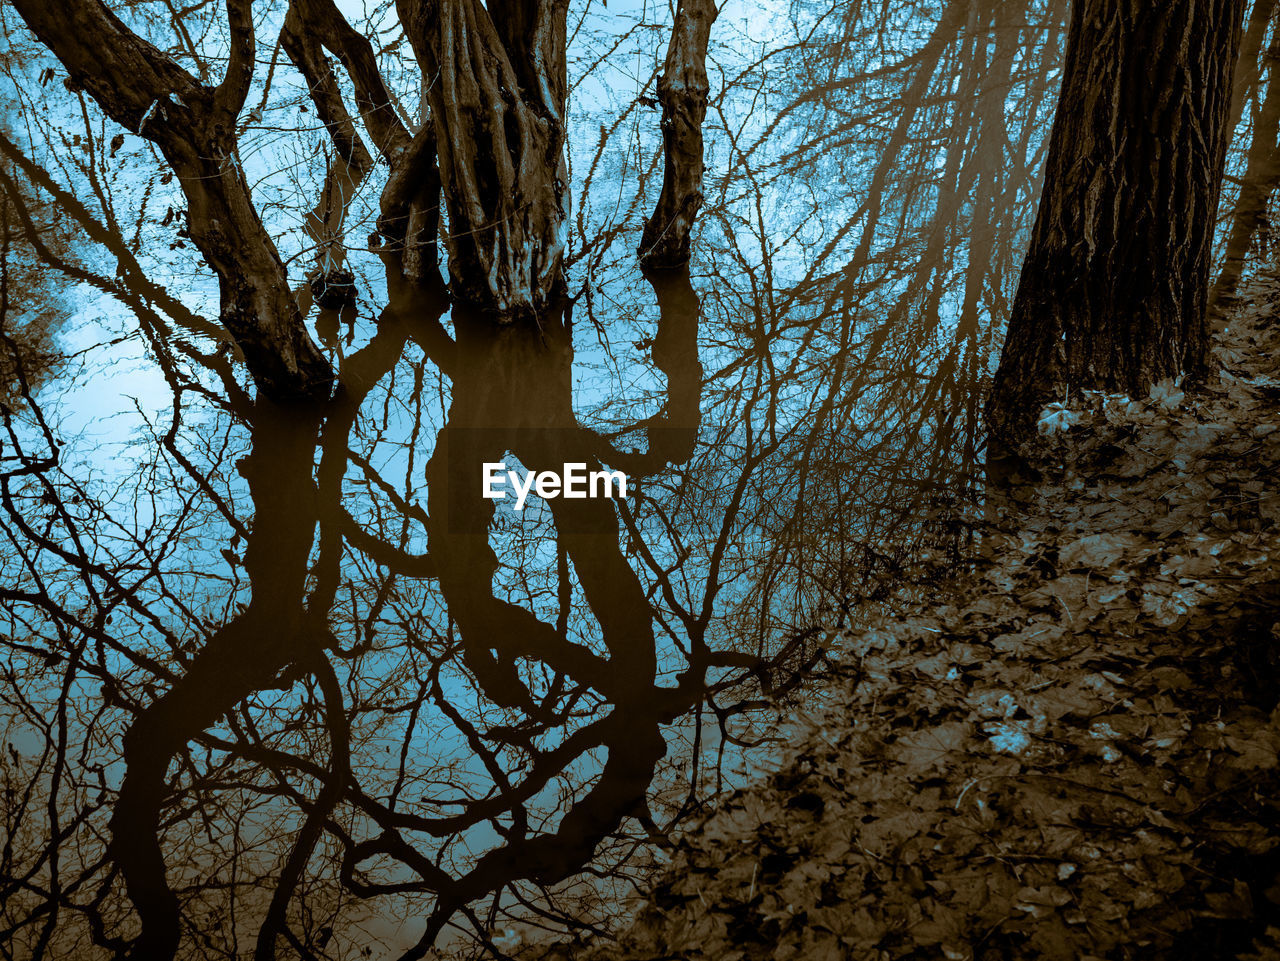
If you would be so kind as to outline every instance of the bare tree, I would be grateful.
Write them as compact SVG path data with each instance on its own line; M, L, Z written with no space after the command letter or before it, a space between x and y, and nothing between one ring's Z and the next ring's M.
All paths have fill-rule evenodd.
M780 611L802 596L808 618L844 624L862 602L884 603L904 581L945 570L971 530L963 516L981 497L985 433L980 414L998 335L1006 319L1032 225L1065 35L1067 3L1003 3L960 0L946 4L793 5L791 35L737 83L752 86L767 76L776 111L734 138L735 165L712 181L725 196L748 192L735 175L745 166L762 197L750 222L728 204L712 203L709 214L724 223L716 261L743 265L755 282L740 306L742 337L776 347L710 376L743 382L756 376L782 393L802 375L813 387L803 426L761 472L759 524L770 532L770 547L755 558L763 608ZM808 253L803 272L785 270L797 247ZM786 507L773 506L776 491L786 491Z
M1265 70L1265 90L1253 115L1245 166L1230 212L1229 226L1218 275L1210 292L1209 309L1211 313L1221 313L1234 299L1246 266L1253 241L1267 225L1270 201L1280 180L1278 129L1280 125L1280 86L1276 82L1277 47L1273 44L1258 56L1275 4L1261 2L1254 5L1242 46L1233 95L1230 123L1232 129L1241 118L1247 96L1262 85Z
M417 958L466 929L477 953L511 953L498 931L511 918L559 932L599 932L627 904L648 852L731 778L727 771L823 662L826 635L947 567L967 532L962 510L980 491L980 400L1034 216L1067 20L1059 0L764 5L778 31L760 43L700 0L684 0L662 26L593 4L456 0L371 5L362 18L328 0L184 5L20 2L14 4L38 38L16 125L0 142L5 169L28 186L24 209L66 217L106 263L48 248L38 259L96 296L94 365L18 393L5 418L0 481L5 672L0 678L0 723L14 745L3 766L8 847L0 854L0 942L22 956L340 957L380 947ZM127 457L85 448L62 410L128 348L154 373L161 402L138 401ZM517 515L480 496L483 465L503 460L537 471L574 463L626 472L634 490L626 500L544 499ZM32 243L42 219L17 217L11 244ZM2 8L11 43L30 42Z
M30 28L109 118L155 145L182 187L186 232L218 280L218 322L253 379L253 392L242 391L226 358L169 341L158 323L152 337L177 402L185 392L206 393L209 374L225 393L219 405L249 432L250 450L235 463L252 499L252 522L229 516L248 588L247 600L192 650L144 610L138 587L119 584L110 592L168 636L179 664L156 672L166 688L137 709L123 739L124 776L115 800L105 858L124 884L140 924L129 957L175 957L192 907L172 881L176 867L164 837L179 796L195 796L205 818L213 803L199 783L175 795L170 774L199 743L272 772L303 815L277 874L256 939L255 957L272 958L281 935L299 945L287 918L322 836L337 839L344 885L362 897L418 890L435 898L426 932L407 957L420 957L458 911L523 879L551 885L581 869L624 818L642 812L646 790L666 749L660 729L703 699L707 672L718 661L693 624L687 668L675 687L658 687L652 605L623 552L617 515L608 501L559 499L551 504L560 570L560 627L501 596L493 582L499 563L488 537L495 509L478 488L483 464L510 453L532 469L572 462L624 468L635 482L689 456L699 423L698 303L688 272L692 229L702 197L702 123L709 91L704 62L715 5L687 0L678 9L659 87L666 165L661 192L641 240L640 261L662 311L652 357L669 382L666 410L648 422L649 449L625 454L575 419L570 371L573 322L563 269L566 216L566 3L537 1L491 11L476 0L399 3L397 17L420 66L428 123L406 125L380 72L373 46L329 0L293 0L278 44L301 74L332 145L330 173L306 225L319 250L317 271L298 295L255 202L238 143L257 64L256 10L248 1L227 3L225 67L218 82L187 71L97 0L81 0L57 9L38 3L16 4ZM495 781L495 793L472 799L459 815L430 818L369 793L351 776L351 709L331 660L352 657L335 634L344 551L358 552L395 577L435 579L448 613L448 633L425 674L410 719L429 702L454 719ZM426 468L429 510L401 502L405 524L422 522L430 551L412 553L355 523L342 501L360 407L413 343L449 379L452 399ZM318 330L353 306L353 278L341 265L345 210L376 156L388 166L373 246L385 269L386 299L372 337L335 367L307 330L305 309L319 309ZM236 706L271 689L301 682L328 744L324 765L307 755L282 755L260 739ZM503 841L457 874L406 840L405 831L450 835L489 822ZM557 822L539 827L526 809L568 765L598 749L608 754L589 788L570 798ZM478 691L504 712L504 722L480 731L443 698L440 671L458 652ZM597 625L602 644L574 643L565 629L575 587ZM93 603L108 572L82 553L62 551ZM363 863L392 859L411 877L381 884L366 879ZM139 311L150 314L148 280L125 276ZM436 267L442 214L447 223L448 287ZM334 818L338 805L349 805L366 824L357 834ZM163 306L206 334L210 327L168 300ZM13 591L8 600L52 607L57 603ZM41 172L10 143L8 154L39 178ZM94 927L99 943L121 947L119 936ZM195 480L221 506L209 474ZM564 729L562 742L544 749L545 734ZM289 784L291 777L315 782L314 794ZM181 463L171 430L163 442ZM133 252L119 249L127 276ZM197 64L199 45L182 36ZM230 728L232 742L207 732ZM186 374L175 356L199 368ZM452 337L440 322L451 311Z

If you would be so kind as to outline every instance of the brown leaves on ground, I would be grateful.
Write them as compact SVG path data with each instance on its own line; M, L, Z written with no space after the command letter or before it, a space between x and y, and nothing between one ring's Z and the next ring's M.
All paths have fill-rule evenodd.
M1207 388L1187 393L1163 383L1144 401L1096 396L1052 412L1044 443L1052 479L1015 493L1020 502L997 525L978 525L980 553L946 599L922 595L902 611L829 636L843 677L793 719L790 757L769 780L722 798L715 813L684 838L635 922L618 944L598 945L574 956L695 959L982 958L1280 957L1280 932L1264 922L1280 914L1280 709L1280 643L1272 629L1280 615L1280 388L1276 310L1280 281L1260 282L1248 307L1217 338L1221 371Z

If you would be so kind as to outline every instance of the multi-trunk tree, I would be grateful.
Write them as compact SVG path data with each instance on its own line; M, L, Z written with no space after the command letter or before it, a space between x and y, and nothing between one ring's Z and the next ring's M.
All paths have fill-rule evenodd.
M1069 391L1092 389L1142 396L1160 379L1202 373L1208 353L1207 303L1214 228L1226 152L1233 74L1240 42L1245 0L1185 0L1157 5L1125 0L1087 0L1074 4L1059 105L1051 136L1042 198L987 409L993 459L1021 452L1046 401L1069 399Z
M572 310L565 283L567 81L565 0L483 5L479 0L402 0L395 9L421 73L426 122L408 125L381 74L373 46L330 0L291 0L278 44L306 81L310 104L329 134L331 162L321 197L305 221L318 262L309 284L296 292L263 218L239 147L261 53L259 9L248 0L228 0L222 76L193 76L98 0L18 1L20 16L66 69L68 88L88 94L112 121L156 146L182 188L187 233L218 280L217 326L164 302L199 332L226 340L229 350L210 354L148 327L174 397L220 385L225 408L247 429L252 449L236 463L252 501L252 521L230 517L251 596L194 648L175 643L165 689L136 708L123 742L124 772L111 816L106 889L121 879L141 927L92 931L101 945L147 961L176 956L192 909L172 878L208 866L178 862L162 836L174 819L174 765L197 741L274 773L300 813L259 919L255 958L272 958L281 936L303 951L289 921L320 842L338 844L343 885L361 898L410 891L435 895L426 931L407 957L422 957L455 913L522 880L551 885L580 869L624 818L643 815L645 792L666 747L660 728L700 702L715 655L693 621L687 667L674 686L659 686L652 604L626 556L616 506L600 499L550 501L560 573L560 623L544 620L495 589L494 503L481 497L482 465L511 454L532 471L574 462L625 469L634 483L690 456L700 422L699 302L689 277L691 233L702 199L702 126L708 94L705 54L717 7L709 0L680 3L658 86L665 164L661 192L643 231L638 257L661 311L652 359L668 381L665 407L647 422L648 449L620 451L574 412ZM424 813L353 779L347 688L332 663L359 655L335 635L342 563L353 552L402 579L431 578L448 608L448 636L418 695L456 721L496 786L451 815ZM449 410L426 463L427 509L402 503L404 524L424 524L429 551L416 554L359 525L342 498L361 406L411 345L421 350L449 382ZM372 250L384 265L386 297L371 338L335 363L333 332L353 311L357 291L342 258L346 206L378 162L387 166ZM311 756L285 756L236 721L242 701L303 680L319 702L324 746ZM440 664L458 654L480 692L507 722L481 731L441 697ZM412 834L448 836L489 824L501 841L458 874L413 844ZM573 764L583 765L589 788L570 795L558 818L544 824L529 810ZM598 626L599 643L575 643L565 625L575 592ZM145 318L159 293L129 271L132 252L121 249L123 288L148 290L136 308ZM89 582L113 574L70 552L65 561ZM98 640L131 657L143 656L114 641L100 616ZM253 388L242 390L229 356L247 366ZM310 310L327 348L307 330ZM441 247L447 256L447 286L437 263ZM129 587L108 592L129 605ZM398 865L384 876L368 865ZM49 912L66 907L51 893ZM314 793L288 785L300 777Z

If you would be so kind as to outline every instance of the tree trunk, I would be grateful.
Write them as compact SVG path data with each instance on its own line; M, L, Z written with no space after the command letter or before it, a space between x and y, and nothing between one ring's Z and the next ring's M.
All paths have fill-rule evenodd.
M1280 158L1277 154L1277 132L1280 127L1280 86L1274 53L1268 53L1268 82L1266 95L1255 118L1246 171L1235 206L1232 224L1220 272L1211 294L1210 309L1215 311L1227 308L1235 297L1253 237L1265 220L1270 199L1280 181Z
M1231 103L1228 120L1228 138L1234 132L1243 115L1245 103L1253 94L1262 76L1261 61L1262 44L1277 6L1277 0L1256 0L1249 11L1241 42L1233 84Z
M1023 452L1045 402L1065 399L1071 390L1090 388L1142 396L1160 379L1204 370L1208 341L1206 314L1212 237L1225 153L1232 73L1240 40L1244 0L1182 0L1156 5L1128 0L1079 0L1073 11L1061 96L1051 136L1044 190L987 411L993 455Z

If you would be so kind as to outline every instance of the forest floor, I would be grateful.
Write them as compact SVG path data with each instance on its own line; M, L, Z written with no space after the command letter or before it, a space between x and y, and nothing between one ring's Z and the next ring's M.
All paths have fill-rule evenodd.
M1280 491L1280 279L1257 281L1229 325L1214 334L1219 372L1193 393L1162 383L1144 400L1094 396L1045 413L1045 455L1058 463L981 533L978 557L943 590L858 630L831 635L838 677L793 720L787 756L770 777L719 799L714 812L680 839L639 914L619 942L551 952L580 959L897 959L1280 958Z

